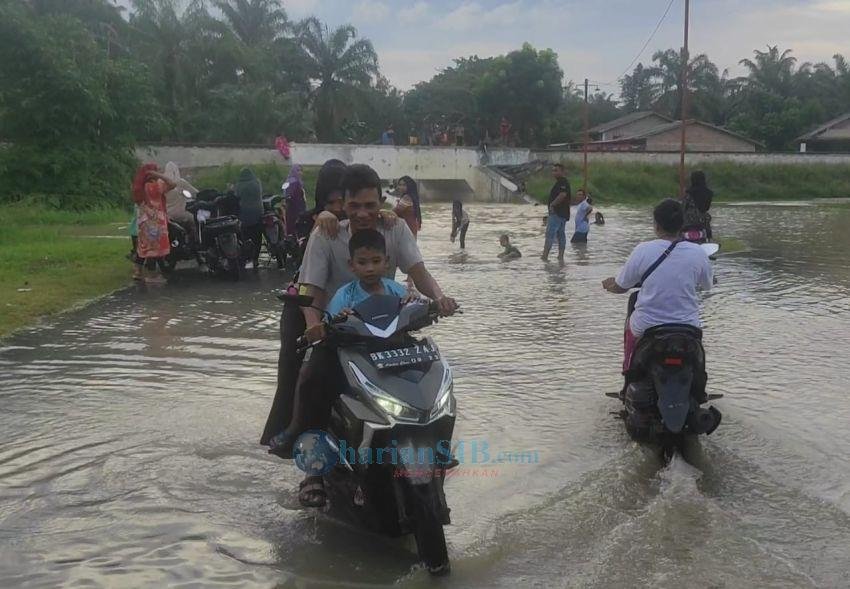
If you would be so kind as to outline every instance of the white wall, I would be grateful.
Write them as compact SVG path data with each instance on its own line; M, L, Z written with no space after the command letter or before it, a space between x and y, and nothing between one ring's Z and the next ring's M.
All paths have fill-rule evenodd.
M477 169L481 164L480 152L472 147L434 147L362 145L295 144L292 148L291 162L304 165L319 166L329 159L335 158L347 163L361 163L371 165L382 178L396 178L403 175L409 175L416 179L464 179L473 187L478 180ZM137 148L137 156L144 161L154 161L161 165L173 160L184 168L212 167L225 164L246 165L274 162L283 163L283 159L275 149L255 147L147 145ZM515 165L529 161L530 149L490 149L489 154L489 163L499 165Z
M758 165L763 164L792 164L807 165L816 164L839 165L850 165L850 154L783 153L709 153L686 153L686 160L689 165L696 163L729 161L737 163ZM589 152L588 157L589 162L620 162L653 163L673 165L679 163L679 154L664 152ZM539 159L552 162L560 161L581 163L582 159L582 152L568 151L545 150L532 152L531 159Z

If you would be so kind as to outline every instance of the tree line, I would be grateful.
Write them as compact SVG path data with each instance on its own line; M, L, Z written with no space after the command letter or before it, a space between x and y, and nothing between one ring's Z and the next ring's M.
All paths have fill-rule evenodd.
M791 49L782 50L776 46L768 46L765 51L755 49L753 58L742 59L739 63L746 71L746 76L730 77L728 70L722 71L703 53L689 59L688 97L690 118L697 118L739 132L760 142L769 150L794 149L794 139L816 125L850 111L850 66L842 54L833 55L833 63L798 63ZM625 112L653 110L678 119L681 114L682 82L681 75L682 55L679 50L656 51L649 65L638 64L631 74L624 76L620 83L622 107Z
M111 196L124 189L135 142L152 141L270 144L279 133L295 141L375 143L387 127L393 126L397 143L429 141L440 130L469 144L500 140L502 119L509 121L508 143L539 146L582 138L584 90L566 79L554 51L525 45L509 54L487 58L465 57L403 93L381 76L376 49L350 25L332 28L314 18L292 21L280 0L131 0L131 10L125 12L108 0L0 0L0 139L8 145L0 152L0 180L4 184L3 199L37 191L66 204ZM832 64L798 64L789 50L770 47L741 62L748 75L733 79L702 54L691 58L688 88L692 116L738 131L773 149L791 149L793 139L813 125L850 110L850 72L846 59L836 54ZM653 110L677 118L681 101L681 52L671 49L654 53L651 64L639 64L619 82L620 97L595 88L589 97L589 117L592 125L638 110Z

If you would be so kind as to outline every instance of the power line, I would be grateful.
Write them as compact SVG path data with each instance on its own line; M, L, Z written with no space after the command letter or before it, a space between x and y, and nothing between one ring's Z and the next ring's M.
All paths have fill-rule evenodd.
M618 78L618 80L623 78L631 69L634 64L638 61L659 30L670 11L673 5L676 0L670 0L663 14L651 34L635 57L625 69L622 74ZM613 81L612 83L609 85L613 85Z

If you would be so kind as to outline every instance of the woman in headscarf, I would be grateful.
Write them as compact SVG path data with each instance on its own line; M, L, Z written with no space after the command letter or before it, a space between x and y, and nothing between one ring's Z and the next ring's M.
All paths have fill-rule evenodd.
M708 211L710 210L714 193L708 188L705 173L701 171L694 171L691 175L691 182L682 201L684 212L684 221L683 230L693 229L704 230L706 239L711 239L712 235L711 226L711 216Z
M157 284L165 283L165 279L156 271L156 262L170 253L165 193L175 188L175 184L166 176L158 172L156 164L149 163L142 166L137 170L133 182L133 199L137 206L137 219L138 231L137 254L139 260L143 260L148 273L144 278L146 283Z
M243 168L235 185L235 193L239 203L239 216L243 240L251 239L253 243L252 257L253 267L257 268L259 264L259 256L262 243L262 217L264 213L262 199L262 186L254 172L248 168Z
M179 169L176 163L169 161L165 167L165 174L176 186L165 194L168 218L187 227L190 231L190 235L194 237L194 232L195 220L193 215L186 210L186 196L183 191L188 192L193 198L199 191L182 177Z
M286 231L287 235L291 235L295 233L298 220L306 210L306 206L305 193L302 180L302 169L300 165L293 165L286 180L287 186L285 190L286 208Z
M318 216L323 212L327 212L331 214L338 220L344 219L342 179L345 173L346 165L338 159L331 159L324 163L318 174L315 189L315 207L303 213L295 222L295 233L301 244L302 255L306 248L307 240L315 225Z
M422 218L417 183L409 176L402 176L397 183L397 192L400 196L398 201L393 210L397 215L405 221L413 234L415 238L422 226Z
M288 427L291 418L296 382L304 355L297 352L297 340L305 331L305 320L300 307L292 301L284 301L280 322L280 334L281 344L278 363L278 376L276 394L261 439L261 444L269 445L272 437ZM342 205L343 197L342 180L347 166L339 160L327 160L320 170L316 181L315 194L316 207L302 215L299 221L299 235L310 236L316 217L323 212L331 213L337 219L342 217ZM297 294L297 284L292 284L287 291Z

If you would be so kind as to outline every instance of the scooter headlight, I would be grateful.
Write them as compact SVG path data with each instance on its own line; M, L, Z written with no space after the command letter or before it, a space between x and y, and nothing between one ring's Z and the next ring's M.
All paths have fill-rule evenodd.
M393 397L388 393L370 381L354 363L349 360L349 367L362 388L369 394L376 406L390 416L400 420L418 422L421 414L420 411Z
M456 407L456 402L453 393L453 376L450 368L446 368L436 402L430 414L430 420L433 421L448 414L454 414Z

